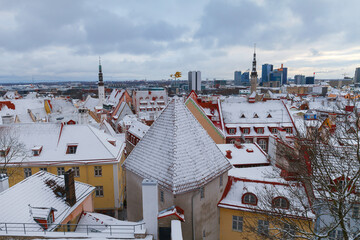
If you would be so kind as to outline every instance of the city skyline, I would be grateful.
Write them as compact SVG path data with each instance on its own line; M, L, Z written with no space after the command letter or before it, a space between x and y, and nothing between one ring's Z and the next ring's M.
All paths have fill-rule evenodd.
M204 78L233 79L234 71L245 71L251 68L253 43L257 43L257 67L260 77L262 64L268 63L277 68L283 63L289 69L288 76L292 78L299 74L309 76L316 72L316 78L344 78L343 74L353 78L356 69L360 64L360 47L356 46L360 35L356 30L360 28L360 23L356 19L356 11L360 6L358 1L275 1L250 0L238 1L221 1L203 0L194 2L190 1L159 1L155 2L139 1L102 1L100 6L96 1L66 1L50 2L40 0L36 1L0 1L0 33L2 37L0 41L0 82L70 80L97 81L98 56L102 56L104 77L105 81L145 79L157 80L168 79L171 72L180 71L184 73L194 70L200 70Z

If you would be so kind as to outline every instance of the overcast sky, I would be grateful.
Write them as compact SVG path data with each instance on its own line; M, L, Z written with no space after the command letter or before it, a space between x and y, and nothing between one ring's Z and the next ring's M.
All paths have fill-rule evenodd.
M172 72L181 71L186 80L188 70L201 70L203 78L232 79L235 70L245 71L251 67L253 48L253 43L257 44L257 68L260 76L262 63L271 63L276 69L283 63L288 69L289 78L299 74L311 75L317 71L316 78L343 78L343 73L353 78L355 69L360 66L360 0L167 0L128 0L124 1L58 0L0 0L0 81L5 82L29 80L39 81L48 80L82 80L97 81L98 59L100 55L103 63L104 80L163 79L167 79Z

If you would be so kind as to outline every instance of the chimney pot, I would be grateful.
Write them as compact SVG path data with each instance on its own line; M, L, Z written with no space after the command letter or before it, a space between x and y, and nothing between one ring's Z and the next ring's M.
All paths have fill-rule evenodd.
M226 153L226 158L231 159L232 159L231 153L233 152L231 150L227 150Z

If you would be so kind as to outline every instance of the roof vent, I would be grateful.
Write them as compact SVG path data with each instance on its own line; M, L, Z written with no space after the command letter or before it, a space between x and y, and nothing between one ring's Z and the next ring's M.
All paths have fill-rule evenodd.
M245 150L249 153L253 153L254 152L252 148L248 148Z
M241 141L237 139L236 141L235 139L234 145L237 149L241 149L242 148Z
M226 153L226 158L231 159L232 159L232 154L231 156L232 151L231 150L227 150Z

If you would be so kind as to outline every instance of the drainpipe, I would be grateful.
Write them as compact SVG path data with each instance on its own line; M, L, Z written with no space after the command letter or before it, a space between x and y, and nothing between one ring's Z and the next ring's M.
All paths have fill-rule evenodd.
M193 240L195 240L195 228L194 213L194 197L199 193L199 189L200 189L199 187L193 195L191 200L191 204L192 218L192 228L193 236Z

